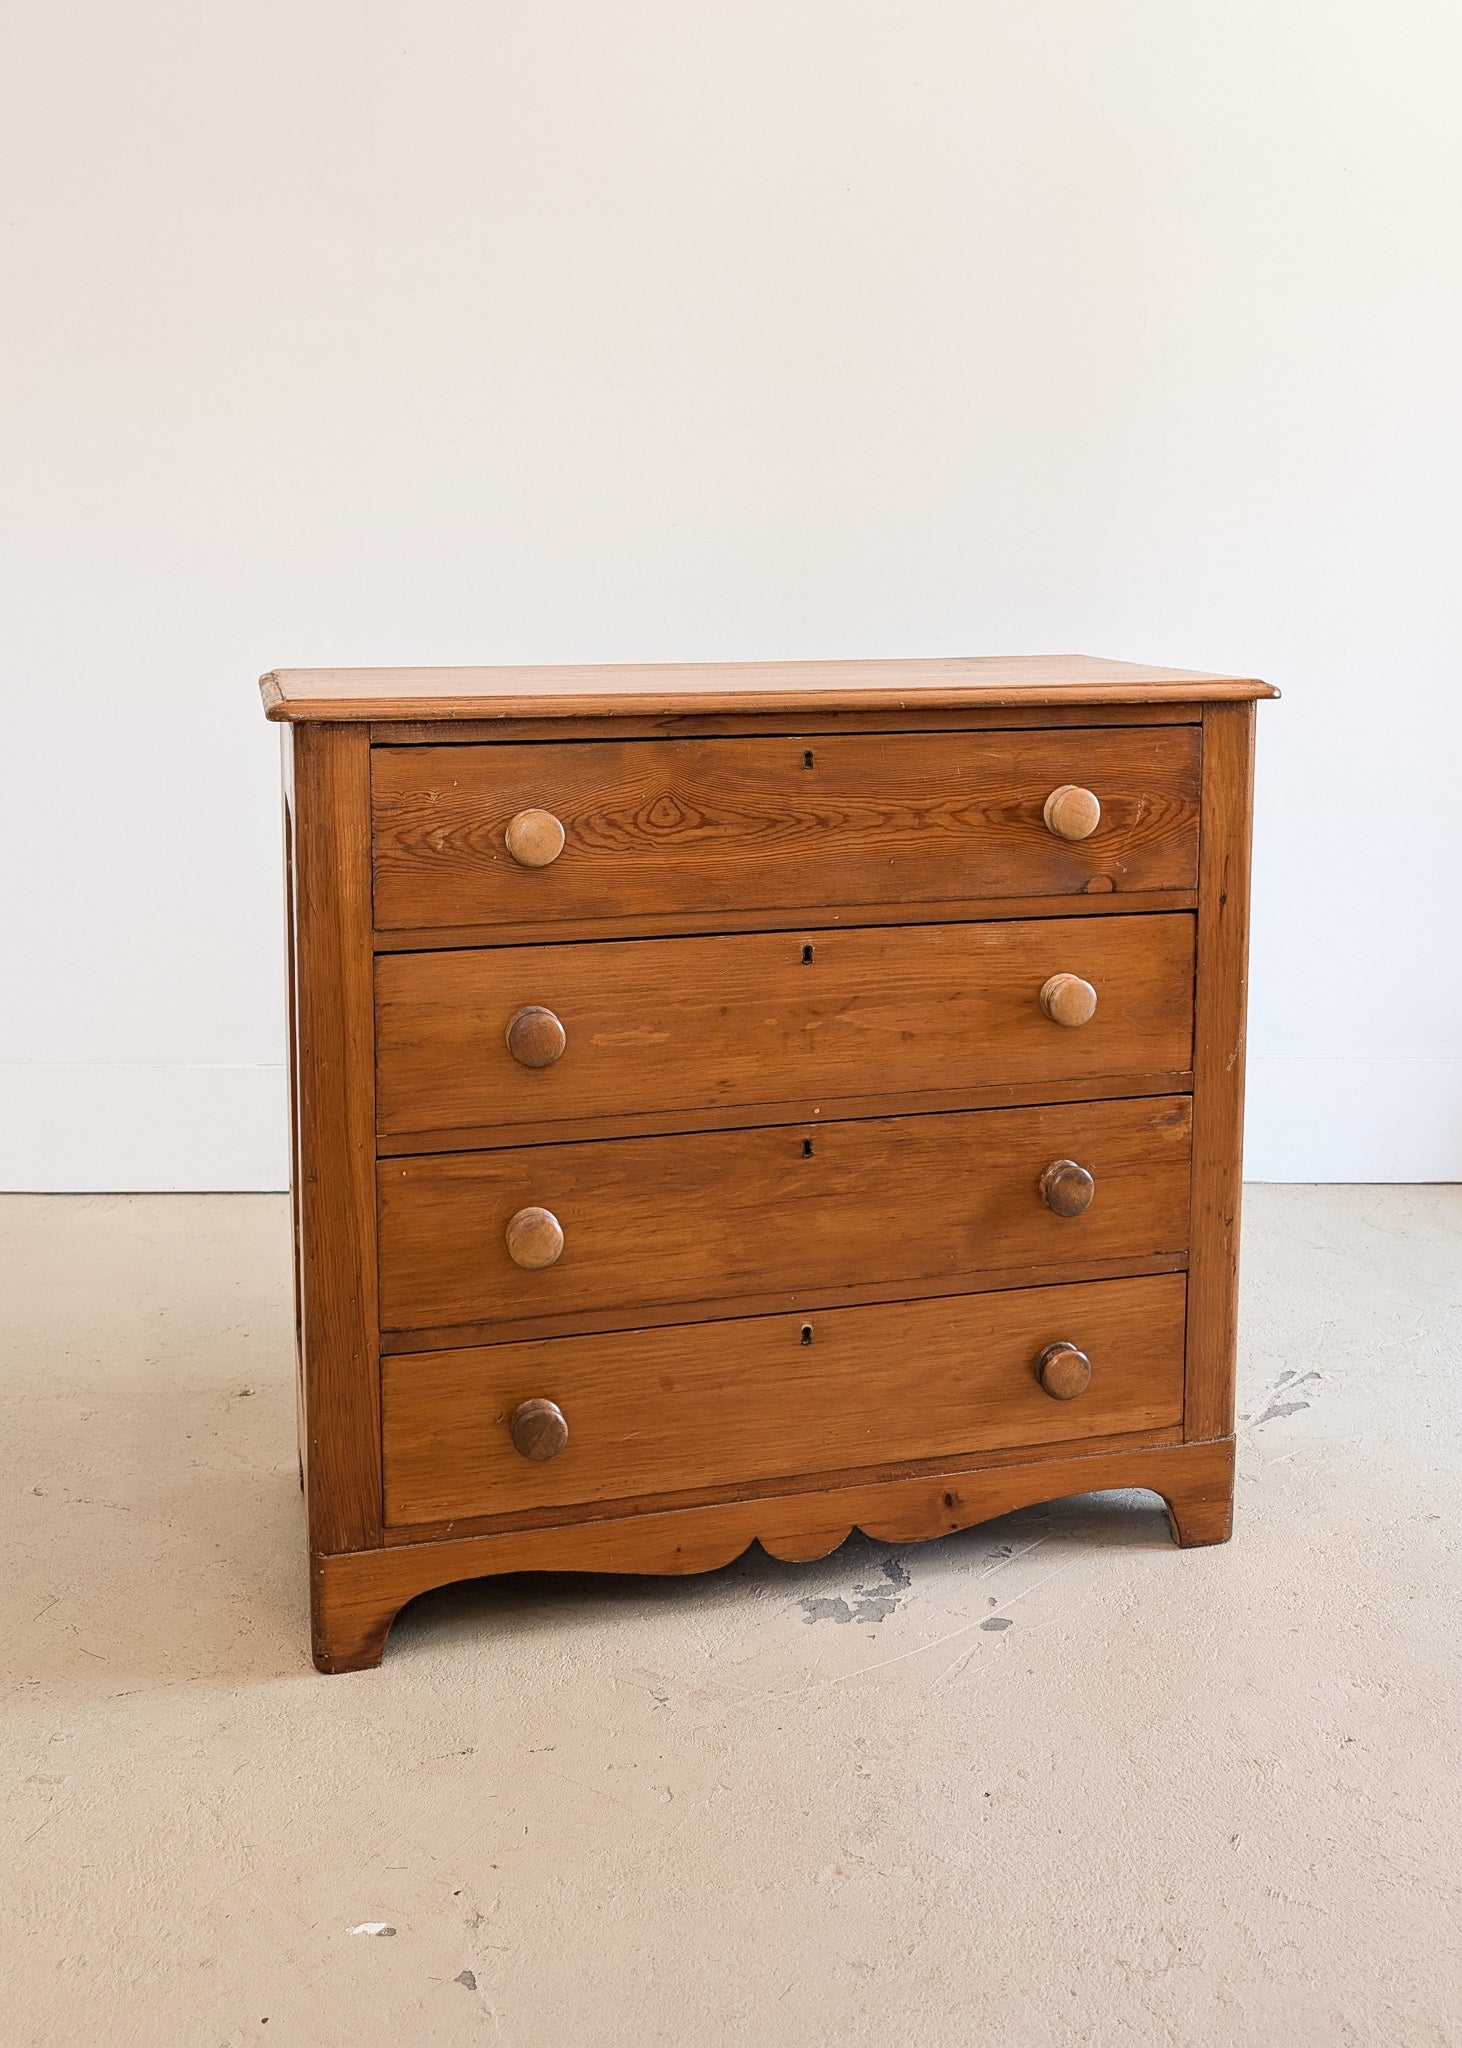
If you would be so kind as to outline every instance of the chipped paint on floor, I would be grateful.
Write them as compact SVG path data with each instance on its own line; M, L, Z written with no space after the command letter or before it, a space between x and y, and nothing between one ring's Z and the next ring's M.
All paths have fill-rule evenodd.
M853 1587L848 1595L817 1595L803 1598L799 1603L806 1622L832 1621L837 1623L862 1622L878 1623L897 1610L911 1584L910 1574L898 1558L887 1558L881 1566L881 1577ZM853 1546L845 1545L839 1555L846 1559L853 1551Z

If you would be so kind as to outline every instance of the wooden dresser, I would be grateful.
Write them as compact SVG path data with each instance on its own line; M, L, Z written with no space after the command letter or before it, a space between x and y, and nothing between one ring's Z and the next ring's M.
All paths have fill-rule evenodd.
M315 1662L327 1671L375 1664L401 1605L452 1579L528 1569L687 1573L724 1564L755 1541L787 1561L822 1557L856 1528L904 1544L1063 1494L1140 1486L1164 1496L1180 1544L1222 1542L1230 1532L1253 701L1276 693L1255 681L1065 657L628 668L276 671L261 684L268 716L285 722L296 1305Z

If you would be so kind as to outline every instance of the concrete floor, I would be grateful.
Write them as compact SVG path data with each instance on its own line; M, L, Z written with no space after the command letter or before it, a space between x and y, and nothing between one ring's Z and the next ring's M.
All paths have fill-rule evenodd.
M378 1672L322 1679L308 1666L282 1198L9 1198L1 1204L4 1628L0 2041L82 2048L501 2043L537 2048L646 2044L1268 2044L1416 2048L1460 2041L1458 1539L1462 1188L1253 1188L1248 1196L1238 1533L1231 1547L1179 1554L1151 1496L1099 1497L1026 1512L926 1548L857 1544L811 1568L752 1557L701 1581L519 1580L444 1590L405 1612Z

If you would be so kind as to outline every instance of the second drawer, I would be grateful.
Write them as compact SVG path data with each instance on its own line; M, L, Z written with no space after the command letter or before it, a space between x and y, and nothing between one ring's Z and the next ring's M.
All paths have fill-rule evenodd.
M457 1134L628 1114L679 1114L791 1102L815 1104L834 1116L840 1098L1186 1073L1191 1061L1194 947L1192 914L1172 913L572 944L384 955L376 963L379 1131L399 1151L415 1136L446 1145ZM1056 1022L1041 1008L1042 987L1059 974L1078 976L1096 992L1095 1013L1076 1028Z
M983 1276L1024 1268L1073 1277L1101 1262L1142 1260L1186 1250L1191 1107L1186 1096L1165 1097L614 1140L383 1160L378 1164L381 1321L385 1333L496 1322L525 1328L591 1315L602 1327L668 1319L667 1309L740 1301L787 1307L852 1298L871 1287L916 1292L976 1286ZM1046 1168L1071 1160L1091 1182L1066 1174L1060 1191L1041 1188Z

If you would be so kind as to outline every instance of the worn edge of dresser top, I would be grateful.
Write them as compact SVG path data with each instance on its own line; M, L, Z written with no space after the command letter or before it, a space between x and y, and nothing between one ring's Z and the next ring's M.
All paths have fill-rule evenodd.
M259 678L266 717L275 721L503 720L527 717L572 719L606 713L621 716L698 712L889 711L912 714L971 706L1007 709L1043 706L1198 703L1278 697L1278 690L1257 679L1137 664L1084 655L1010 656L732 663L396 668L277 669Z

